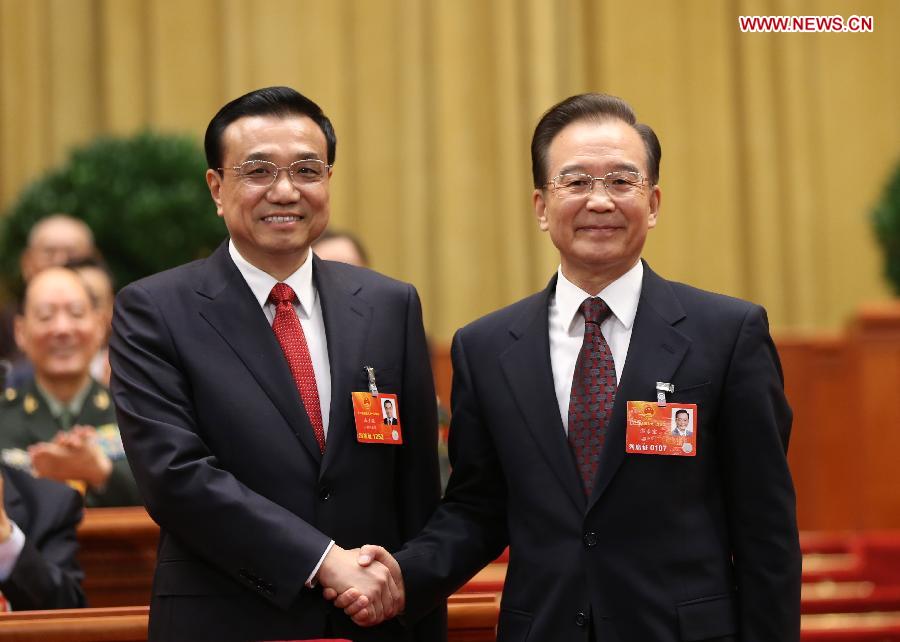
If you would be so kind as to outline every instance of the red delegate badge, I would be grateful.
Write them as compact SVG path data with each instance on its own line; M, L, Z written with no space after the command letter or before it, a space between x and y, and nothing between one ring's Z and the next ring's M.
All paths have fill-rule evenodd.
M661 406L656 402L627 401L627 425L625 449L628 454L637 454L680 456L695 456L697 451L697 405L671 403Z
M381 393L376 396L368 392L352 392L351 395L357 435L357 441L361 443L374 443L392 445L402 444L402 429L400 424L398 400L396 394L387 394Z

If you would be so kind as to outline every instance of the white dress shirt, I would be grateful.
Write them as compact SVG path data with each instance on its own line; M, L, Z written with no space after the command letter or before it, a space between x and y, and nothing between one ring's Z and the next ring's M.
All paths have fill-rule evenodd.
M640 259L631 269L598 293L587 293L566 279L560 265L555 293L549 304L549 336L551 364L555 391L564 428L568 433L568 410L576 361L582 345L585 331L585 320L579 309L585 298L598 296L604 300L612 313L603 322L600 329L610 348L615 366L617 385L620 380L628 351L642 286L643 266Z
M6 540L0 543L0 581L6 581L10 576L24 547L26 538L24 534L12 520L9 520L11 525L11 534Z
M293 289L298 299L294 306L304 332L310 354L320 401L322 422L327 444L329 421L331 389L331 376L323 314L320 300L312 278L312 254L309 250L307 258L303 265L283 281ZM272 289L278 282L274 277L254 266L241 256L231 240L229 240L229 254L263 310L270 325L274 322L276 306L268 300ZM305 582L307 587L312 588L315 584L315 578L325 558L334 545L333 539L326 548Z
M327 439L329 424L331 389L331 378L323 313L317 291L313 284L312 271L312 252L309 252L306 260L302 266L283 281L293 289L298 299L294 306L302 327L309 350L319 396L324 433ZM254 266L241 256L231 240L229 240L229 252L238 269L259 303L270 325L274 322L276 306L268 300L272 289L278 282L274 277Z

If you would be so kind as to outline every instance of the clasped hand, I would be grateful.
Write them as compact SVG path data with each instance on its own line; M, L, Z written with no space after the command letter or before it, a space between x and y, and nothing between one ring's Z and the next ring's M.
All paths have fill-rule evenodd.
M341 608L358 626L374 626L401 613L405 604L405 594L402 574L396 560L381 546L366 545L359 549L346 550L334 545L323 562L317 578L324 588L323 594L326 600L333 601L336 607Z

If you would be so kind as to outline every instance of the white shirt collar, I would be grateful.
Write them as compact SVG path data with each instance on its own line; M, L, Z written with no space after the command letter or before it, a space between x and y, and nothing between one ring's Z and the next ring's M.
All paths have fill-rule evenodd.
M555 301L559 311L561 320L567 320L567 328L571 331L574 322L579 309L585 298L598 296L604 300L613 314L626 329L630 329L635 318L642 286L643 270L642 262L638 260L636 264L623 275L611 283L600 292L596 294L588 293L572 283L564 276L561 265L558 269L558 276L555 295Z
M248 262L239 252L230 238L228 248L231 257L262 308L268 304L268 298L274 285L278 283L275 278ZM299 300L299 306L303 315L308 318L311 314L317 293L313 285L313 270L312 251L308 251L307 258L301 266L283 281L293 289Z

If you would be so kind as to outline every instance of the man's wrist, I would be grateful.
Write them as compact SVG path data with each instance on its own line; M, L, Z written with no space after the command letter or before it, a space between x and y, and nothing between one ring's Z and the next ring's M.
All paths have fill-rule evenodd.
M329 554L336 545L333 539L331 540L319 560L317 564L313 569L304 585L308 588L315 588L319 582L319 574L325 561Z

